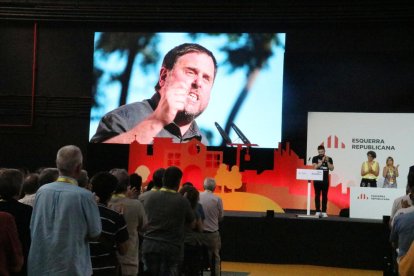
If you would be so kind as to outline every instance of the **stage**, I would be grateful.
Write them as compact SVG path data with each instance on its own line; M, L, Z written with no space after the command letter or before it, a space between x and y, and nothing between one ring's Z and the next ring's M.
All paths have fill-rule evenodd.
M294 214L277 214L273 217L267 218L265 213L226 212L225 217L221 225L222 250L221 255L223 261L280 264L300 264L363 269L382 270L384 265L384 258L390 251L388 240L389 231L386 224L379 220L354 219L331 216L327 218L301 218Z

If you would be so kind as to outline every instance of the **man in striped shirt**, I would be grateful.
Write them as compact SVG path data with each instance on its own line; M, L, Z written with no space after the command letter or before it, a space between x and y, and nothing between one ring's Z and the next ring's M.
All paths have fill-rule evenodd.
M100 238L96 241L89 242L90 245L93 275L121 275L119 260L117 260L116 252L123 256L126 253L128 248L127 243L129 237L125 220L121 214L107 207L107 205L117 184L117 178L108 172L100 172L93 177L91 181L92 186L92 190L99 199L98 202L98 206L102 224L102 232Z

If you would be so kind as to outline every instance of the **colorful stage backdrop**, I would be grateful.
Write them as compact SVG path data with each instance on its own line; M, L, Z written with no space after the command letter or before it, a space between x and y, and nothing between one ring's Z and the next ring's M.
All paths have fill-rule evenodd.
M129 173L136 172L142 176L144 182L148 182L156 169L173 165L181 168L184 173L182 182L191 181L200 191L205 177L214 177L218 185L216 192L223 200L225 210L238 211L264 212L268 210L283 213L285 209L306 209L307 182L302 180L296 180L296 168L308 168L304 163L303 159L299 158L290 148L289 142L283 147L279 144L279 148L273 149L273 168L265 170L240 170L240 164L250 163L251 157L248 149L241 146L235 147L235 165L224 164L223 159L223 148L217 147L207 147L195 139L185 144L176 144L169 138L154 138L154 145L144 145L134 142L130 145L129 164ZM349 206L349 193L342 193L342 186L338 185L330 189L329 194L328 212L332 214L338 214L341 209Z

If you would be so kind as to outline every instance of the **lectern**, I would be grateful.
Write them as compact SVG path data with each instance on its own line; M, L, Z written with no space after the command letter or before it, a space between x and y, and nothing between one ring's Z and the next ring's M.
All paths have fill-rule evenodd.
M307 169L297 169L296 178L298 180L306 180L308 181L307 198L307 212L306 216L297 216L300 217L312 217L310 216L311 188L311 181L315 180L320 181L324 180L323 179L323 170Z

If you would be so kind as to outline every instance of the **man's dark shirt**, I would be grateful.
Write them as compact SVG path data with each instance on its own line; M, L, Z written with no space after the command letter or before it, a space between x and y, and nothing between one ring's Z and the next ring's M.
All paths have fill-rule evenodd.
M329 161L329 163L333 164L333 159L331 158L329 158L329 160L324 162L322 164L320 168L317 169L322 170L323 170L323 181L313 181L315 182L319 182L328 183L329 179L329 172L328 161ZM321 159L324 158L318 155L312 158L312 164L318 164Z
M111 138L128 131L147 118L151 114L153 113L157 105L159 98L158 92L150 99L148 99L141 102L136 102L122 106L108 113L101 119L96 132L90 141L92 143L98 143L103 142ZM194 138L196 138L204 144L208 144L207 140L200 131L195 121L193 121L188 131L182 136L179 127L172 123L164 127L155 137L164 137L173 138L173 142L178 143L186 142Z

